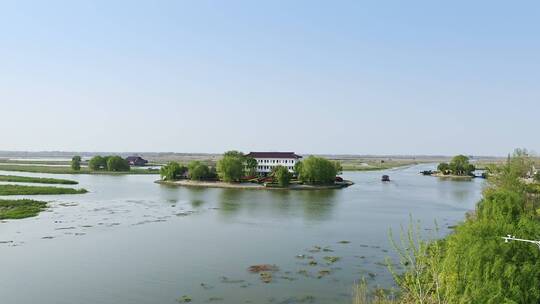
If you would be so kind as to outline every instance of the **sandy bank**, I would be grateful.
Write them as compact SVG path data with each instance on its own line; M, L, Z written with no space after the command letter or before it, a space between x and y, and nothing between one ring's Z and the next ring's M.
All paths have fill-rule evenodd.
M331 185L306 185L292 184L286 188L267 186L261 184L249 183L229 183L217 181L196 181L188 180L166 181L159 180L155 182L157 183L167 185L179 186L198 187L225 188L256 190L314 190L337 189L344 188L353 185L354 183L350 181L346 181L339 183Z

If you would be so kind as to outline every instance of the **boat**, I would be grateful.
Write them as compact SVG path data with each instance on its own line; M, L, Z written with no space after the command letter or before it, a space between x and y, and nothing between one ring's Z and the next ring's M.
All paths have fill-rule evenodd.
M390 181L390 177L387 175L383 175L381 179L383 182L388 182Z

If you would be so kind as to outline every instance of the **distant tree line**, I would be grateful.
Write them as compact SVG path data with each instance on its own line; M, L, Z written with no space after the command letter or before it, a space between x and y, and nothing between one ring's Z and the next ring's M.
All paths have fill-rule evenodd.
M163 180L176 180L184 178L195 180L211 180L215 179L217 175L215 171L215 168L211 167L204 163L199 161L192 161L186 166L174 161L170 161L167 165L160 167L160 175Z
M117 155L106 156L102 156L98 155L91 158L88 163L88 168L93 171L104 171L117 172L128 171L130 170L130 166L127 160Z

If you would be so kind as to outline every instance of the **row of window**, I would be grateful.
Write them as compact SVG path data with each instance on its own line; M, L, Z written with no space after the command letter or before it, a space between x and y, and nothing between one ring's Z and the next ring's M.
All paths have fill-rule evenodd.
M261 159L263 160L258 160L258 163L292 163L290 164L294 163L294 160L290 160L284 159L286 160L280 160L272 159L274 160L266 159Z
M257 168L259 171L264 170L271 170L269 169L276 167L274 166L258 166ZM294 170L292 169L295 167L291 166L286 167L290 170Z

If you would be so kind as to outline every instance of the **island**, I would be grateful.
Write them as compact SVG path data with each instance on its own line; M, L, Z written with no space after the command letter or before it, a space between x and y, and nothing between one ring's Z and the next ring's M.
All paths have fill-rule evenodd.
M474 165L470 163L469 157L462 155L458 155L453 157L449 163L444 162L440 163L437 167L437 171L422 171L421 174L426 175L433 176L442 178L457 179L469 180L473 178L477 177L473 172L477 169ZM481 177L485 177L484 175Z
M337 189L352 186L353 182L342 179L339 175L342 171L341 164L337 161L332 161L322 157L310 156L305 159L293 152L251 152L247 154L232 150L224 153L222 158L218 160L215 167L201 161L191 161L187 166L173 161L160 168L161 179L155 182L160 184L180 186L227 188L247 189L294 190L312 190Z

